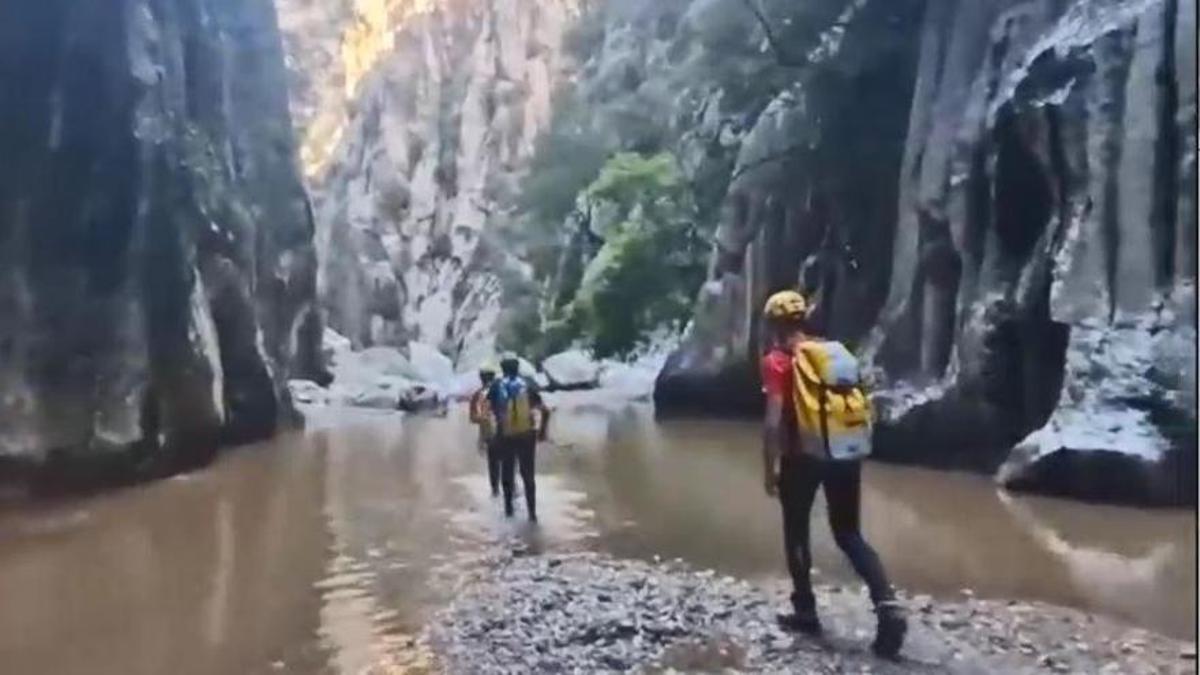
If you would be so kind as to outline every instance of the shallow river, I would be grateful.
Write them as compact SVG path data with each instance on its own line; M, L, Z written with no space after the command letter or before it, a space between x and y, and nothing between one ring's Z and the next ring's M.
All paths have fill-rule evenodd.
M745 578L779 581L783 575L778 508L760 492L756 428L752 423L684 421L655 422L648 405L605 402L597 395L560 395L550 443L539 450L539 527L500 517L461 409L442 419L327 411L312 420L309 431L231 453L206 471L66 504L4 507L0 514L0 661L5 672L125 674L279 672L355 673L374 663L409 663L413 635L448 596L472 555L515 541L532 550L597 549L623 556L676 558ZM984 478L870 464L864 488L864 526L897 583L908 590L946 596L968 589L980 596L1042 600L1104 614L1194 641L1196 523L1192 513L1116 508L1001 494ZM817 526L814 545L819 577L832 582L851 578L824 526Z

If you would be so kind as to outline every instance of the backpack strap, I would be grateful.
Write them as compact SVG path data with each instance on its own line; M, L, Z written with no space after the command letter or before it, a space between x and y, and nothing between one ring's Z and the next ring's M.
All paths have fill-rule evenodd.
M828 459L833 459L830 450L828 424L828 411L827 407L828 393L828 387L822 382L817 382L819 394L819 414L822 438L825 452Z

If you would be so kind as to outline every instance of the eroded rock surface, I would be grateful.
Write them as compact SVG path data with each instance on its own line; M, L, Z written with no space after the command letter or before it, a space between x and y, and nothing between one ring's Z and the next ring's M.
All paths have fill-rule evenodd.
M757 402L753 362L760 346L756 313L770 291L799 284L821 303L817 319L827 333L860 348L879 370L881 419L875 453L883 459L993 472L1008 486L1093 499L1175 504L1195 502L1195 290L1196 272L1195 5L1171 0L950 2L928 1L910 69L901 48L887 64L858 60L855 40L869 40L874 20L868 9L849 25L833 62L860 76L852 88L799 86L777 96L742 141L708 281L701 291L691 333L660 374L656 395L660 408L753 409ZM869 105L871 75L909 83L911 94L893 91L878 105ZM797 160L766 161L796 143L810 150ZM912 106L892 107L898 94ZM866 149L856 143L869 132Z
M553 88L562 76L561 42L576 4L572 1L426 2L391 0L369 3L277 1L283 19L294 80L293 109L298 111L316 217L321 264L320 284L331 324L360 347L375 344L402 346L413 340L428 344L455 359L473 363L492 352L500 291L499 273L523 274L522 267L493 236L501 206L516 188L516 177L533 151L533 142L550 117Z
M321 323L314 309L316 265L312 218L297 169L285 89L286 75L274 9L267 0L123 0L117 3L15 2L0 6L0 88L7 92L0 110L0 405L0 458L58 469L90 462L112 466L116 476L126 477L140 468L166 470L208 459L218 444L262 438L295 417L284 382L291 376L325 381L320 355Z

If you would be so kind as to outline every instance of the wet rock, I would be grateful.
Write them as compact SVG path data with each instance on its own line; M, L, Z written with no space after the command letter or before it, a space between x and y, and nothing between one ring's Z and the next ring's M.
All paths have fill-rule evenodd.
M553 355L545 359L542 363L542 368L548 379L551 390L589 389L597 386L600 372L600 366L587 351L573 350Z
M259 439L297 420L286 385L288 379L326 380L320 357L321 321L316 306L316 262L308 202L295 165L280 40L270 0L134 0L119 7L72 3L6 3L0 7L0 63L0 89L13 93L3 104L0 220L0 458L41 465L54 450L57 467L93 460L111 465L104 479L125 480L203 463L223 444Z
M890 98L869 106L861 98L864 88L784 90L766 108L743 139L711 259L709 278L699 293L689 335L664 366L654 390L658 410L753 410L760 400L754 362L761 346L758 306L770 291L800 283L821 306L813 318L823 332L857 346L877 376L880 417L874 447L878 459L992 473L1009 488L1091 499L1149 504L1196 504L1196 468L1195 357L1196 213L1194 190L1177 188L1195 178L1195 4L1160 0L965 3L929 1L911 40L868 76L897 84L889 93L912 103L898 108ZM756 168L754 161L798 144L844 156L858 124L869 124L873 151L886 147L901 153L814 171L802 159ZM830 205L788 198L817 174ZM866 195L869 202L895 198L895 212L867 214L850 207ZM845 251L832 252L823 226L832 208ZM853 70L855 27L832 59ZM867 34L874 18L860 15L855 22ZM862 171L867 162L888 168L876 174ZM869 121L854 115L871 108Z

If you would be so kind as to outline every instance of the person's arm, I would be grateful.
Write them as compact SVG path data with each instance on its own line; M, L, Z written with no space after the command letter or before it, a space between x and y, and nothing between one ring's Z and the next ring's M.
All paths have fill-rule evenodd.
M539 412L540 424L538 432L538 439L541 441L546 441L548 436L548 431L551 415L551 411L544 401L538 388L534 385L530 387L530 404Z
M762 368L763 390L766 397L766 410L763 426L762 451L764 489L768 496L775 497L778 493L778 486L780 471L780 461L784 448L785 439L784 422L784 390L791 383L786 379L789 374L769 356L763 360Z
M487 392L487 396L490 412L498 425L503 418L503 404L500 380L496 380L490 386Z
M763 449L762 454L764 473L764 489L767 495L773 497L778 494L778 485L780 473L780 459L782 455L784 440L783 417L783 400L781 396L769 395L767 401L763 435Z
M469 402L469 418L470 422L477 425L482 423L484 421L480 417L481 401L480 399L485 395L485 391L481 389L473 394Z
M539 400L538 407L540 411L541 423L538 436L540 441L546 441L548 437L548 432L551 416L551 409Z

